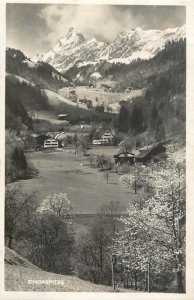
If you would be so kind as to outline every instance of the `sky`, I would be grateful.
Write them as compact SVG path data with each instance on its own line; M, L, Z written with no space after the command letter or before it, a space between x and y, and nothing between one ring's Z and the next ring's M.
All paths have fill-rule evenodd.
M118 33L134 28L139 27L143 29L162 29L178 27L186 24L186 16L185 7L181 6L150 6L106 5L76 5L70 4L58 5L32 4L10 3L6 5L6 43L8 47L12 47L22 51L29 57L48 51L55 45L59 39L65 36L70 27L75 27L87 38L94 37L101 41L112 41Z

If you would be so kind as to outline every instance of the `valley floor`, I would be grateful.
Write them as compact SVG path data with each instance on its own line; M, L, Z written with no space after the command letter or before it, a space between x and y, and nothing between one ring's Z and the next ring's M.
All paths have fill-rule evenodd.
M53 151L43 151L28 153L26 155L29 160L38 170L39 174L34 178L13 183L10 185L16 185L21 184L24 190L28 192L37 191L36 197L40 203L44 200L46 196L56 193L67 193L70 200L73 206L73 213L78 214L94 214L100 211L101 205L107 205L112 201L119 201L120 205L120 211L125 213L128 206L129 201L133 201L139 198L139 194L135 195L134 192L122 187L119 181L119 174L115 173L111 173L109 176L109 183L107 183L104 173L95 168L90 167L88 159L82 155L74 155L73 150ZM91 149L91 154L98 153L108 151L111 153L116 152L115 148L111 151L108 147L97 149Z

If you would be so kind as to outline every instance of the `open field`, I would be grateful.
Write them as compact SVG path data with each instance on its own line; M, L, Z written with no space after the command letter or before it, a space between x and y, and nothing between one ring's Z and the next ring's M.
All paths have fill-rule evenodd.
M88 152L89 154L94 155L101 155L103 154L107 156L111 156L113 159L113 156L121 149L117 146L104 146L100 145L98 146L91 146L91 148Z
M41 120L49 121L52 124L62 125L62 126L70 124L68 123L70 122L63 120L58 120L58 116L57 113L51 110L52 111L44 110L34 110L35 117Z
M55 105L62 102L63 103L65 103L72 106L77 107L77 103L73 102L67 98L65 94L63 95L47 89L43 89L43 90L47 96L49 100L49 104L51 105ZM80 108L86 109L88 108L84 105L80 104L79 105Z
M123 100L132 99L143 94L144 93L144 89L139 90L135 90L128 93L117 93L105 92L100 88L90 88L83 86L78 86L74 88L71 89L75 89L77 94L80 99L86 98L90 100L92 100L93 106L97 106L95 105L100 104L110 105L115 113L118 113L120 107L119 105L119 101ZM68 88L64 88L59 90L59 93L65 97L66 98L68 97L69 93L70 90ZM81 108L84 105L80 104L79 104ZM96 97L98 98L98 102L96 101Z
M70 122L70 123L75 124L79 123L79 120L90 124L92 122L97 120L102 122L105 118L108 120L114 119L114 115L106 112L104 113L96 112L93 110L88 110L87 106L83 104L73 102L69 99L53 91L46 89L42 89L45 93L48 98L48 109L40 110L32 110L32 111L39 120L41 120L57 125L64 125L66 121L58 120L58 115L61 114L65 114L69 115L67 117Z
M58 151L48 152L45 151L41 152L36 152L28 153L27 156L30 161L39 171L39 173L37 177L27 180L21 180L20 182L12 183L12 185L17 184L22 184L24 189L29 192L36 190L39 203L47 196L56 193L67 193L69 198L73 205L73 213L82 214L93 214L100 210L102 205L111 203L110 201L120 201L120 208L121 212L126 212L129 201L133 201L139 198L139 195L135 195L132 191L122 188L119 182L119 175L115 173L111 173L109 177L109 182L107 185L104 173L92 168L88 166L87 158L80 155L76 155L65 151Z

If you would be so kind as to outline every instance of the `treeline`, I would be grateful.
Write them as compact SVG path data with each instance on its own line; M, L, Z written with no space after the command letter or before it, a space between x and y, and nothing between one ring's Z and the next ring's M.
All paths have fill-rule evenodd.
M27 160L24 153L24 148L22 143L18 138L15 131L9 130L6 131L5 148L5 183L7 184L11 182L13 182L17 180L30 178L30 177L36 175L37 171Z
M20 179L24 179L28 178L33 175L37 172L34 167L30 165L26 159L24 152L22 141L19 137L22 131L26 132L33 129L33 122L32 118L28 114L26 108L30 109L34 108L38 109L48 107L48 100L46 96L38 89L31 86L24 82L20 82L14 78L6 77L5 98L5 122L6 132L5 155L5 173L6 183L12 182Z
M118 122L118 131L126 133L138 134L143 132L147 132L156 140L160 141L178 134L183 137L185 136L186 105L186 97L185 93L186 89L186 67L185 63L181 63L164 72L153 76L152 77L151 83L144 96L135 98L132 102L122 101Z
M150 85L154 80L154 78L167 71L181 65L185 68L186 64L186 39L182 39L177 42L171 41L173 42L168 42L165 46L164 50L160 52L153 58L149 60L144 60L138 59L134 61L128 65L124 64L113 64L105 69L104 75L105 77L112 76L112 80L119 82L120 88L121 90L131 86L134 87L140 86L141 87L146 87ZM99 72L103 74L102 70L99 70Z
M116 91L124 91L128 87L146 87L150 85L155 77L164 72L173 68L177 65L186 65L186 39L181 39L175 43L175 41L169 42L166 44L164 49L160 52L153 58L149 60L144 60L138 59L134 61L127 65L121 63L113 64L106 62L100 62L98 65L98 71L101 75L104 80L108 79L117 82ZM96 66L89 65L79 68L75 66L66 72L65 75L70 79L76 79L77 73L81 74L82 82L91 80L90 75L95 72Z
M20 50L16 50L11 48L7 48L6 53L6 72L24 77L26 79L35 83L36 84L42 84L46 87L44 88L59 89L69 85L68 81L61 73L56 70L50 65L48 63L42 62L37 63L37 65L33 67L29 67L28 62L24 62L28 59L29 63L33 63L30 59L25 56Z
M29 116L27 112L23 101L24 101L22 90L26 88L27 91L28 87L26 83L22 84L16 80L6 77L5 94L5 125L6 129L11 129L16 130L21 128L22 124L24 124L30 129L32 129L33 125L32 124L32 120ZM29 95L28 99L31 96Z
M16 124L16 119L20 119L21 123L25 124L31 130L33 127L32 119L28 116L27 110L31 110L48 109L50 108L47 97L40 89L33 86L25 82L21 82L13 77L7 76L6 78L5 101L5 122L6 128L17 129L12 123Z

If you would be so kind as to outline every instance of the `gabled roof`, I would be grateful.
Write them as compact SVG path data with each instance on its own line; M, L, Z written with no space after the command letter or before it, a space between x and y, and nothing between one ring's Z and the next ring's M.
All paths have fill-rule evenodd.
M110 130L106 130L101 136L101 137L105 135L104 134L110 133L109 134L111 135L113 135L111 136L115 138L115 136Z
M114 157L133 157L136 155L134 153L127 151L120 150L119 152L114 155Z
M159 147L160 146L164 147L164 148L166 147L162 146L162 143L157 143L159 144L155 144L151 146L147 146L147 150L141 150L144 149L146 146L140 149L141 151L137 156L136 154L136 158L144 158L153 150Z
M143 146L142 148L139 148L139 151L144 151L148 150L154 146L154 144L150 145Z

